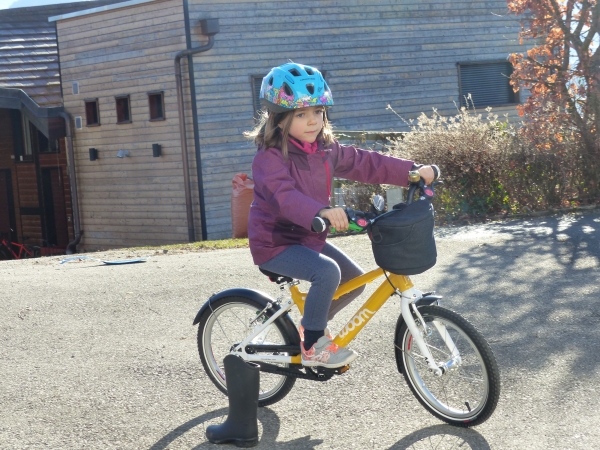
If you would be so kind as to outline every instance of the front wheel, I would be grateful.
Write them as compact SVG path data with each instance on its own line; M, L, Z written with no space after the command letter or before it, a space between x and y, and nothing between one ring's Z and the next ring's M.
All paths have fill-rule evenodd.
M251 325L258 315L264 309L264 304L248 297L238 296L226 296L211 303L211 307L200 317L197 339L199 354L205 370L211 380L222 392L227 393L223 360L232 350L235 345L243 341L259 324ZM272 373L261 372L260 379L259 406L266 406L274 403L285 397L292 388L296 378ZM254 344L290 345L294 342L279 318L253 340ZM267 310L267 316L272 315Z
M456 313L438 306L422 306L419 311L425 322L426 330L420 325L425 342L438 366L447 365L442 376L436 376L431 372L410 331L403 321L396 336L396 359L409 387L422 405L436 417L452 425L466 427L480 424L489 418L496 408L500 392L499 370L493 353L485 339L468 321ZM456 349L460 356L456 358Z

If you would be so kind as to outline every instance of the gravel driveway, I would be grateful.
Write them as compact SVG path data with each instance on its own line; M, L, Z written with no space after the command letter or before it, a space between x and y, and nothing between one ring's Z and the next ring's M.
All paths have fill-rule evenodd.
M600 213L592 213L437 229L438 264L425 274L413 277L418 287L431 288L444 295L445 305L465 315L485 334L495 352L501 369L502 393L496 413L482 426L465 430L443 425L420 406L395 368L392 339L399 308L398 299L389 301L351 346L361 355L347 374L322 383L299 380L290 394L279 403L259 410L260 449L592 449L600 444L600 274ZM205 437L205 426L222 421L227 413L227 400L204 375L197 353L193 320L197 311L212 293L241 285L277 295L277 289L253 266L247 249L195 252L113 251L87 255L110 261L130 257L149 257L144 263L110 266L91 259L60 264L60 257L0 262L0 449L195 449L235 448L208 444ZM367 268L374 266L367 236L336 237L333 241ZM336 317L330 326L337 331L359 306L360 300Z

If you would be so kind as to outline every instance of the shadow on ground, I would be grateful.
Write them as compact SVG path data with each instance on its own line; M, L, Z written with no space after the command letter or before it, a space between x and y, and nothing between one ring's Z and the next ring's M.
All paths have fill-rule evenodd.
M389 450L405 450L412 449L435 450L448 450L452 449L471 450L489 450L490 446L483 436L473 429L451 427L450 425L436 425L418 430L408 435L390 447Z
M311 439L310 436L305 436L286 442L277 442L281 424L279 417L274 411L268 408L259 408L258 413L258 419L262 427L262 434L257 448L297 449L312 449L321 444L324 440L316 439ZM178 438L184 434L199 426L206 428L206 423L211 422L221 423L226 419L228 412L228 408L221 408L221 409L204 414L193 419L181 425L167 434L156 443L151 446L149 450L165 450ZM206 440L193 449L218 448ZM234 448L233 443L232 445L217 446L219 448ZM222 417L221 420L213 421L216 419Z
M564 383L573 378L590 376L600 370L600 358L597 350L600 346L600 304L598 300L600 293L600 213L567 215L523 221L469 227L458 230L441 229L435 234L459 242L462 234L466 245L469 233L490 236L489 242L483 242L458 256L451 266L438 267L440 283L436 286L449 300L446 305L468 316L475 315L477 323L487 337L496 353L501 367L507 369L538 371L553 365L562 365Z

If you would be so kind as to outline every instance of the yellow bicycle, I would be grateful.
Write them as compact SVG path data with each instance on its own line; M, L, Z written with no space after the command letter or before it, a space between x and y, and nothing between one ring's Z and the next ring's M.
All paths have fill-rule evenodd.
M334 338L336 344L344 348L360 333L369 321L391 296L398 295L401 299L401 313L397 321L394 344L397 367L419 402L436 417L452 425L467 427L482 423L490 417L496 408L500 392L500 377L495 357L487 341L475 327L457 313L440 306L441 296L422 292L415 288L409 276L390 273L379 267L339 286L334 296L334 301L343 295L380 277L385 277L380 285ZM279 284L282 294L277 300L257 290L241 288L228 289L212 296L202 307L193 322L198 325L198 350L205 371L216 386L223 392L227 393L223 360L226 355L233 354L258 364L261 372L259 406L270 405L284 398L291 390L297 378L319 381L324 381L348 371L349 366L333 369L302 366L298 330L288 313L295 305L302 315L306 293L299 289L297 280L274 273L263 271L273 281ZM407 204L413 201L415 193L420 193L417 201L429 201L434 195L433 187L425 186L417 172L412 172ZM352 230L364 230L372 220L368 214L351 211L349 217Z

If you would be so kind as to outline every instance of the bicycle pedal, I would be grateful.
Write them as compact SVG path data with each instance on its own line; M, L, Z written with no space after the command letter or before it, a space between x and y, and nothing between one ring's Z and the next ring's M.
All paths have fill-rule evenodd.
M350 365L345 365L347 366L344 366L338 369L340 371L337 373L342 374L349 370L350 369Z
M349 370L350 366L351 365L347 365L337 368L328 368L319 366L315 367L316 371L319 376L327 376L325 375L331 376L335 374L340 375L344 373Z

